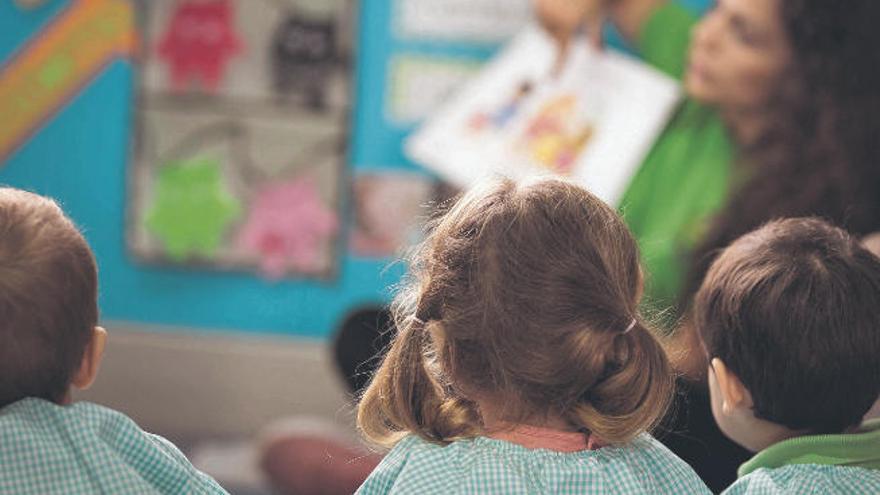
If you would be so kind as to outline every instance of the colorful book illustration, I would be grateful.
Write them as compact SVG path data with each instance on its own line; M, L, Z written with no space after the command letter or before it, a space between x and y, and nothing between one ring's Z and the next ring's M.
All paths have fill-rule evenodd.
M406 153L415 161L431 169L453 184L465 186L486 175L499 174L517 178L541 174L556 174L572 178L611 204L616 204L680 100L680 88L675 80L637 60L616 51L594 49L584 38L572 44L562 65L554 68L558 54L553 40L538 26L530 26L523 31L472 81L410 137L406 144Z

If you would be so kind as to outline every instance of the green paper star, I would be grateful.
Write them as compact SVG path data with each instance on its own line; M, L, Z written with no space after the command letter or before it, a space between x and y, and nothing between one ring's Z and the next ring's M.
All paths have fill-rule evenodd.
M191 255L199 255L210 257L216 252L230 223L239 216L241 209L240 202L230 194L224 186L218 160L204 157L198 157L169 163L161 167L156 183L152 206L147 213L145 220L147 228L162 241L169 256L176 261L181 261Z

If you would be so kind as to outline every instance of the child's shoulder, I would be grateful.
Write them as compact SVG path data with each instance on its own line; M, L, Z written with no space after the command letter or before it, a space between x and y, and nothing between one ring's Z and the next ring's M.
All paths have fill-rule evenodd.
M40 440L45 441L57 436L72 437L68 440L83 440L92 436L116 438L122 435L143 433L134 421L121 412L92 403L80 402L69 405L59 405L42 399L26 398L0 409L0 438L17 437L23 442Z
M482 437L456 441L446 445L433 444L412 434L400 441L376 469L358 492L366 495L392 493L473 493L556 493L560 492L597 493L613 492L623 486L625 493L710 493L690 467L649 435L644 435L627 445L580 452L564 453L540 449L530 449L504 441Z
M25 399L0 409L0 493L130 493L143 491L151 493L168 493L221 494L226 492L209 477L197 471L180 451L165 439L144 431L132 420L122 413L96 404L80 403L63 406L39 399Z
M610 468L607 474L611 480L615 480L615 474L625 472L629 480L635 480L642 486L651 486L644 493L665 493L710 494L710 490L691 467L650 434L644 433L625 446L600 448L597 454L617 459L617 463ZM628 487L620 493L642 493L638 490L629 492Z
M429 442L411 434L401 439L387 454L365 481L356 493L362 495L368 495L392 493L414 493L421 492L428 493L435 488L439 477L458 474L453 464L455 456L447 449L458 442L445 446Z
M758 469L740 478L724 492L724 495L782 495L786 494L823 495L875 495L880 493L880 470L843 466L808 464L798 464L772 468L764 468Z

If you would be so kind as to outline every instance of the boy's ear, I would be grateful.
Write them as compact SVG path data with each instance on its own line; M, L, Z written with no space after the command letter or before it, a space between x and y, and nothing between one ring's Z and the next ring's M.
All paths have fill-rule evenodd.
M71 384L77 389L84 390L90 387L96 379L103 356L107 335L106 329L96 325L93 330L92 338L89 344L86 348L80 367L74 376Z
M735 410L744 407L751 407L751 396L737 375L732 372L719 358L713 358L711 362L712 369L714 370L722 400L722 409L725 414L729 415Z

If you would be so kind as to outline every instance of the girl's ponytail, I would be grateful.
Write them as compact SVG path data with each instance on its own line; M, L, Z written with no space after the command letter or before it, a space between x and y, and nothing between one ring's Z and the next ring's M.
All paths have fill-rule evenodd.
M638 320L630 330L612 337L605 350L610 368L596 383L583 393L580 400L570 411L568 420L588 430L607 443L618 444L630 441L640 433L655 428L668 409L674 389L674 379L670 365L664 350L652 332Z

